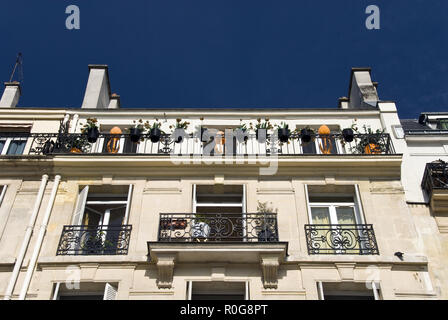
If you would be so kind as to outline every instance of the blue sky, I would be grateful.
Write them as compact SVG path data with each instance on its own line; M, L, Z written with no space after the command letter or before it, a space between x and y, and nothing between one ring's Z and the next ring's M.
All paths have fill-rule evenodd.
M4 1L0 6L1 47L0 54L0 80L8 81L17 52L22 52L24 59L24 83L20 106L47 107L77 107L81 105L88 74L87 64L109 64L112 91L121 95L122 107L336 107L338 98L347 95L351 67L371 66L373 80L379 82L378 90L381 100L396 100L401 118L416 118L421 111L448 111L448 0L341 0L337 1L297 0L266 1L262 0L141 0L118 1L112 0L76 1L50 0L30 1ZM71 4L79 5L81 13L81 30L67 30L65 26L65 7ZM381 30L367 30L365 26L365 8L372 3L381 9Z

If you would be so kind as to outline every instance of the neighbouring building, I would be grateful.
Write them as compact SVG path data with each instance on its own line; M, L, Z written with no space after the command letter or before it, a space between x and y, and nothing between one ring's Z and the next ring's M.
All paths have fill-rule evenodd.
M394 102L380 100L368 67L351 70L348 98L340 98L338 108L139 108L120 108L120 96L111 93L107 65L90 65L88 83L81 108L33 108L17 107L20 95L20 83L7 83L0 104L0 294L5 299L381 299L447 299L447 275L442 266L447 257L441 233L444 228L444 190L433 187L427 195L419 189L424 168L412 169L412 136L400 122ZM421 161L433 162L432 156Z
M407 119L401 120L400 138L405 139L407 147L403 157L402 179L408 205L412 213L413 219L420 239L419 246L425 252L429 262L429 270L438 294L444 299L448 299L446 289L448 285L448 273L446 266L448 255L448 163L448 116L447 112L426 112L420 114L419 119Z

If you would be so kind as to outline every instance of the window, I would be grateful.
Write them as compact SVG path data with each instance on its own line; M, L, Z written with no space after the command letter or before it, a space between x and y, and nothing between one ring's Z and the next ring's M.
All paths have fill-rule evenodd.
M123 134L122 135L112 136L110 134L110 130L116 126L112 125L101 125L101 134L105 135L98 138L97 142L92 145L92 152L94 153L137 153L140 146L140 143L133 143L128 136L123 135L126 133L122 128ZM113 150L118 150L115 152Z
M305 230L309 254L379 254L379 252L372 224L365 224L357 185L351 186L332 185L330 186L306 186L305 190L307 194L309 219L309 224L305 226Z
M442 130L448 130L448 119L438 119L437 122L437 129Z
M118 284L105 283L83 282L80 283L70 283L67 285L64 283L56 283L54 286L53 296L53 300L116 300Z
M221 155L226 153L235 154L243 154L248 152L244 152L244 143L238 143L233 131L235 129L224 126L215 126L209 128L203 127L203 129L207 129L207 133L204 133L204 136L202 140L202 150L205 155ZM232 150L228 150L225 148L229 146L229 142L226 146L226 137L232 137L232 141L231 146ZM208 141L204 141L208 137L209 139Z
M379 300L381 297L379 287L380 289L379 283L374 282L366 283L362 283L346 282L342 283L336 282L328 282L326 283L320 282L317 283L318 289L319 300Z
M213 241L242 241L245 235L244 221L245 215L245 185L193 185L193 205L194 221L192 221L193 237L200 241L204 240Z
M216 281L204 282L189 281L187 284L187 300L249 300L249 290L247 282L232 282Z
M28 139L27 135L29 134L23 132L21 133L9 133L11 132L6 133L0 132L0 155L22 155L25 149L25 148Z
M7 186L5 184L4 186L0 186L0 207L2 203L6 193Z
M337 188L338 192L328 192L331 191L328 187L316 186L308 186L308 198L310 218L310 224L325 224L329 225L348 224L363 224L363 219L357 195L357 188L353 186L338 186Z
M324 137L326 136L316 137L313 136L310 142L304 142L300 139L300 145L302 149L302 154L334 154L343 153L344 148L340 144L339 140L337 140L332 136ZM334 126L330 126L331 132L338 131L340 130L339 127ZM319 127L313 127L315 134L317 134Z
M100 254L104 255L127 254L131 230L132 226L127 225L130 207L130 202L132 194L132 185L104 185L100 186L84 186L79 194L77 203L73 217L71 226L65 226L60 240L57 255L78 254L86 255L89 254L96 255Z

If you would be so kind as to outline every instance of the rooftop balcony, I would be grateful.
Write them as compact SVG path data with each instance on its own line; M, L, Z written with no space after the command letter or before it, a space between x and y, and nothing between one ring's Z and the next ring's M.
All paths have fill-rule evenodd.
M0 133L0 155L77 155L81 156L92 155L140 155L163 156L172 154L179 155L221 156L238 155L244 156L257 155L271 155L275 154L280 156L321 155L327 156L336 155L365 155L372 156L396 154L389 134L354 134L351 139L347 139L343 134L335 133L326 135L312 134L307 137L293 132L287 139L280 140L276 135L269 134L259 137L255 134L247 134L242 138L233 135L230 140L225 135L212 137L208 142L201 141L201 137L191 134L187 134L181 137L163 133L156 142L150 134L144 134L136 140L131 134L108 134L100 133L95 142L89 142L87 136L83 134L55 133Z

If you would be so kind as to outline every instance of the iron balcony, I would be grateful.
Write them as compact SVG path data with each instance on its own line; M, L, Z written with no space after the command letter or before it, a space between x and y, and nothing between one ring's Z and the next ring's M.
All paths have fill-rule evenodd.
M112 226L102 225L98 226L78 225L66 225L63 228L57 251L57 255L127 255L129 247L129 243L132 226L130 225Z
M243 214L227 213L216 214L202 213L179 213L167 214L160 214L158 237L159 242L279 242L277 220L277 215L272 213L247 213Z
M368 255L379 255L379 252L373 227L371 224L341 224L337 225L321 224L307 224L305 227L306 241L309 255L320 254L345 254Z
M304 143L301 139L301 134L292 133L287 142L282 142L270 134L263 140L258 140L255 134L248 134L247 139L239 141L236 137L226 140L220 145L213 139L209 142L202 142L199 136L192 134L187 134L181 143L175 142L171 134L162 134L158 142L151 142L150 134L143 134L140 143L132 142L129 134L120 134L116 135L100 133L98 139L95 143L89 143L85 135L81 134L61 133L0 133L0 141L10 138L27 139L24 155L56 155L61 154L84 155L112 155L116 154L137 155L198 155L202 156L217 155L270 155L275 154L281 156L310 155L322 154L326 156L337 155L367 155L371 156L396 154L389 134L355 134L352 142L346 142L341 134L334 134L324 135L312 134L311 141Z

